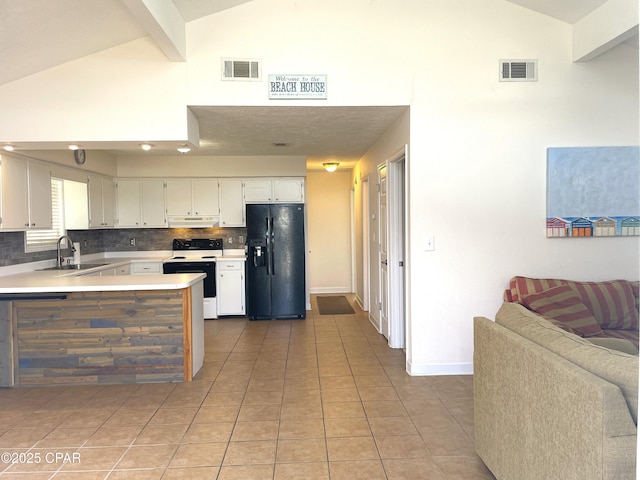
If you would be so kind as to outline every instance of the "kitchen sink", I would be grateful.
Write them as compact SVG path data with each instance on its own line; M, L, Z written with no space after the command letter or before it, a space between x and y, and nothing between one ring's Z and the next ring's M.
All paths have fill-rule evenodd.
M108 265L108 263L86 263L84 264L72 264L45 268L39 270L82 270L94 268L102 266Z

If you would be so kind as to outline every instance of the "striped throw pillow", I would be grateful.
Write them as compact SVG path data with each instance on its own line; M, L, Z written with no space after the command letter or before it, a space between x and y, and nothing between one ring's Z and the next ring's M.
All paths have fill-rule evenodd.
M588 337L602 334L602 330L595 318L588 309L574 290L566 285L561 285L541 292L523 296L522 301L526 307L542 316L558 326L564 329L583 337Z
M638 313L631 283L625 280L616 280L612 281L592 282L573 282L571 285L603 329L637 329L638 323Z

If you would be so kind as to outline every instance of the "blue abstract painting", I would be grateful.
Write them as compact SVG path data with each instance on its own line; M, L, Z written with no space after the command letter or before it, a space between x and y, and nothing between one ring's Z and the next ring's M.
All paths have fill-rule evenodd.
M640 147L630 146L628 147L576 147L548 148L547 153L547 221L546 232L549 237L640 236Z

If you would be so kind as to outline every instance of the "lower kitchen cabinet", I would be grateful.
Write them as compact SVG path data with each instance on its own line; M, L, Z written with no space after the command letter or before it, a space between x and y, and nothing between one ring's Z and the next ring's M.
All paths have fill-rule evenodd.
M218 315L245 315L245 286L244 259L224 259L218 258L216 272L216 285L217 311Z

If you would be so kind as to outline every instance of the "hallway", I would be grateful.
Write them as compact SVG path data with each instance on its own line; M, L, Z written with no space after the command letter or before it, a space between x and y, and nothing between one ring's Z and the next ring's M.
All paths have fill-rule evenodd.
M114 479L159 480L183 479L256 480L268 479L395 480L460 480L493 478L473 452L472 377L409 377L405 372L403 351L389 349L383 338L375 332L364 312L342 316L319 315L314 297L306 320L250 322L242 318L211 321L205 323L206 347L205 365L193 383L165 384L85 386L0 390L0 452L15 453L13 459L41 458L40 462L10 464L3 455L0 478L74 480ZM44 461L54 453L67 453L66 461ZM75 452L81 462L70 462Z

